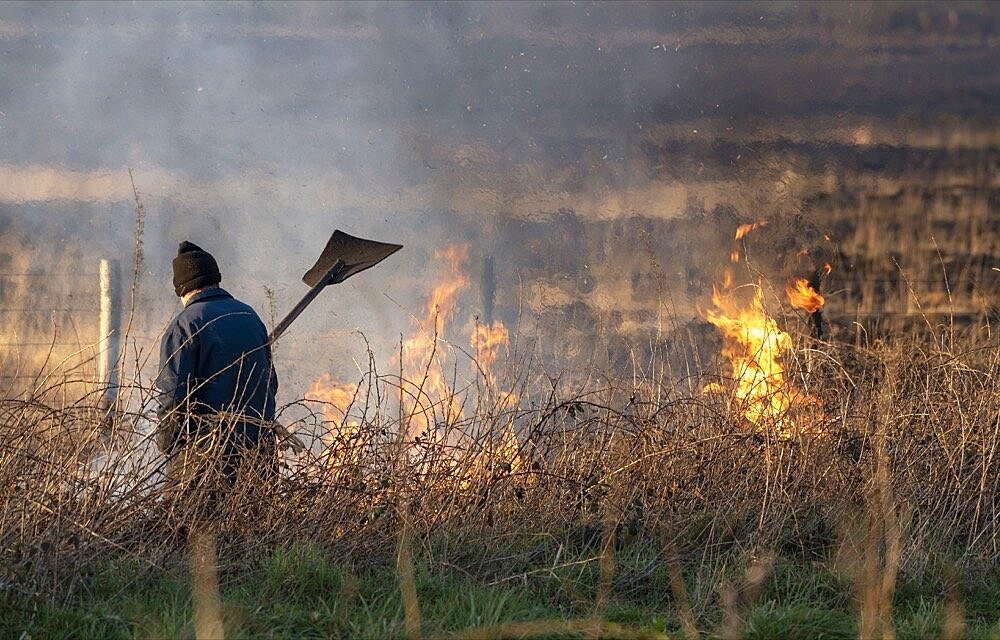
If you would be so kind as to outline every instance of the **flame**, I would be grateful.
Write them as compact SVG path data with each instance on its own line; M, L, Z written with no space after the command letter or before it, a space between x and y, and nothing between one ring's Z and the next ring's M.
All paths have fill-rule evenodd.
M412 440L411 454L419 455L421 446L441 442L438 423L451 424L464 419L463 405L467 399L449 383L447 363L453 351L445 336L448 324L455 317L460 293L470 284L464 268L468 258L468 245L454 245L435 253L435 260L444 266L443 276L428 298L421 317L416 318L414 332L402 344L402 366L407 397L402 408L409 419L405 425L407 439ZM468 468L481 475L495 463L500 462L508 471L519 467L519 442L510 420L505 426L497 425L498 444L489 451L462 440L462 435L450 434L446 453L434 457L458 469L463 458L472 457ZM491 402L496 399L490 410L494 412L516 405L518 398L513 391L499 391L494 367L501 349L509 347L509 335L503 323L498 320L488 325L476 325L469 338L475 357L477 372L485 378L487 391L497 394L489 396ZM337 434L333 434L327 450L334 451L336 444L358 436L361 424L347 414L358 387L337 383L327 374L314 382L309 399L328 403L324 410L327 421L341 425ZM459 480L459 487L469 487L468 477Z
M423 375L423 390L409 411L411 434L420 432L427 441L435 441L438 436L434 420L435 408L440 408L444 422L448 423L463 419L462 397L448 385L443 364L450 350L443 338L447 322L455 315L457 295L470 283L464 269L468 256L468 245L455 245L435 255L448 266L444 279L433 291L426 309L426 318L420 323L416 334L404 343L404 369L412 379L420 380ZM494 412L516 405L518 397L513 391L497 391L497 379L493 369L501 348L509 348L509 334L503 323L496 319L491 325L477 324L472 331L469 343L474 352L476 363L486 382L487 391L497 392L498 401L489 411ZM462 458L472 457L468 467L473 475L484 475L498 461L509 471L519 468L519 442L511 422L501 427L499 445L491 451L483 450L477 453L467 442L453 442L452 465L458 467ZM470 487L470 477L464 477L459 480L459 488Z
M719 330L723 338L723 354L729 361L734 382L733 394L742 410L742 415L760 432L772 431L782 438L788 438L801 427L791 415L792 409L804 405L816 404L816 400L798 390L786 377L782 357L792 349L792 339L765 310L763 288L758 284L735 286L735 275L732 268L726 268L721 286L713 287L712 308L705 312L706 319ZM793 306L821 308L824 299L811 288L806 279L798 279L788 286L787 292ZM767 224L767 220L738 226L735 236L737 242L754 230ZM703 388L704 393L718 393L725 390L720 383L710 383ZM730 262L739 263L739 246L730 253Z
M469 284L469 279L463 270L464 264L468 258L469 245L452 245L445 249L435 252L435 259L446 263L448 268L447 273L443 281L434 288L426 307L427 315L423 325L440 323L439 329L443 329L445 321L452 318L456 309L456 299L459 292Z
M509 335L503 323L496 319L491 325L485 325L477 324L470 338L470 345L474 351L477 360L488 383L495 386L496 378L492 368L497 358L500 347L509 348Z
M713 293L714 309L706 311L706 319L722 332L724 342L723 353L730 362L732 374L735 384L734 394L743 409L743 415L762 432L773 425L781 437L791 437L792 425L787 415L796 394L786 391L784 368L780 358L791 346L791 337L779 328L775 320L766 313L763 302L763 290L754 284L754 292L749 303L742 305L737 301L733 291L716 288ZM720 387L716 385L705 391L717 391Z
M790 303L792 307L805 310L810 313L814 313L824 306L825 300L823 296L814 290L812 286L806 278L795 278L786 285L785 291Z
M447 322L453 318L456 310L458 295L470 282L463 268L468 256L468 245L454 245L435 253L435 259L444 262L447 268L444 278L433 290L425 308L425 317L418 321L418 326L413 336L403 342L403 373L408 379L417 383L416 396L407 412L411 416L410 432L424 432L429 437L434 435L435 414L439 412L446 423L461 417L461 401L447 382L443 363L450 350L443 338Z
M739 242L749 233L768 224L768 220L761 220L756 222L738 225L735 234L735 243L730 253L730 260L733 264L740 262L740 249Z
M493 369L500 348L509 348L510 341L508 332L502 321L496 320L490 325L477 324L470 338L470 345L474 350L479 367L484 377L489 390L497 392L497 400L493 411L500 411L517 405L518 395L513 391L498 391L497 379ZM506 465L508 471L516 471L521 467L520 452L520 444L511 421L502 428L500 444L492 454L492 459ZM480 459L477 465L481 469L490 461Z
M349 414L359 392L359 385L339 383L333 380L329 374L324 374L313 382L306 396L309 401L324 403L322 410L327 424L337 426L321 435L325 447L318 458L332 463L358 460L360 448L355 445L362 434L360 419Z
M330 422L339 422L345 420L358 390L358 385L344 384L335 382L329 374L324 374L314 381L307 394L307 399L327 404L322 411Z
M761 220L756 222L739 225L736 230L735 235L735 240L739 241L745 237L749 233L768 224L768 220Z
M509 348L509 334L502 321L496 320L490 325L477 325L470 338L470 344L475 353L479 369L485 379L488 390L495 392L497 399L495 409L501 410L516 406L519 396L513 391L499 391L496 375L493 369L500 348ZM515 451L519 446L512 432L507 435L508 440L513 439Z

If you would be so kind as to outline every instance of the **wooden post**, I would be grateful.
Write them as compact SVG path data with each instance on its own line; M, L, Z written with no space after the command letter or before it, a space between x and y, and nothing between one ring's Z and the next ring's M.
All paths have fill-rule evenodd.
M117 400L119 380L118 364L119 360L121 339L120 270L119 262L115 260L101 259L99 270L100 298L99 345L97 368L98 382L104 389L104 405L109 408L113 406Z

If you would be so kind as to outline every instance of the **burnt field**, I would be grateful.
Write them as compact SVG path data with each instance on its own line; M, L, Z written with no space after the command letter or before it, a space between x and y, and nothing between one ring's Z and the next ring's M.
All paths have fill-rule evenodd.
M63 5L7 4L0 8L0 635L5 637L916 638L1000 637L1000 316L1000 76L996 4L886 3L856 5L743 3ZM405 246L381 265L321 294L275 347L281 448L276 458L245 465L231 488L209 472L190 491L169 491L154 435L159 339L179 307L169 269L177 242L190 239L217 256L225 287L256 309L270 330L307 290L300 279L334 229Z
M162 492L163 461L150 445L152 391L143 381L143 350L121 365L124 381L111 408L101 385L88 387L52 365L3 402L2 485L5 491L0 528L7 586L3 627L90 636L211 634L219 623L231 634L502 637L710 635L763 637L825 630L836 636L987 637L994 632L997 543L999 363L986 309L970 323L920 315L921 325L880 336L866 329L848 332L832 321L819 339L810 314L830 307L816 290L807 303L782 290L784 281L759 279L753 264L754 238L779 223L759 221L738 228L701 321L676 326L616 363L613 343L605 364L555 365L543 355L544 338L510 332L501 318L475 315L468 336L458 318L462 291L472 286L468 244L437 253L434 286L393 362L370 356L355 378L321 377L283 408L279 420L306 445L305 451L283 451L280 477L262 484L251 467L208 517L190 495ZM846 280L831 266L823 290Z

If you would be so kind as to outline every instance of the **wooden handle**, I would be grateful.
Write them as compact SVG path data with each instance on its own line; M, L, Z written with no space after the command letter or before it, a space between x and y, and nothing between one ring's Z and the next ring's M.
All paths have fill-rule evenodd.
M318 295L327 285L333 283L341 274L345 269L344 261L338 260L331 268L324 277L319 280L278 324L272 331L269 336L269 343L272 344L285 332L290 325Z

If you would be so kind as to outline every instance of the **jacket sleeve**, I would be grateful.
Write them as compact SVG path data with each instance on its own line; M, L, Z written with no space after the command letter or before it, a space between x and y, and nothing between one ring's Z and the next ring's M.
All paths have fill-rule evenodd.
M197 337L182 323L174 322L162 338L160 353L160 368L156 383L159 394L158 415L162 420L183 405L191 389L198 363L198 350Z

